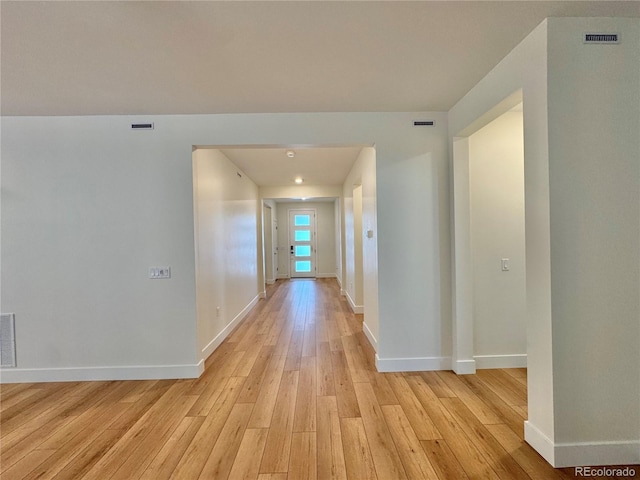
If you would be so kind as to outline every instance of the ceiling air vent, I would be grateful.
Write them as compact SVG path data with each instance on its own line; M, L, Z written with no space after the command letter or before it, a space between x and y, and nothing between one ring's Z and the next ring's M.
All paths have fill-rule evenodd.
M584 33L584 43L593 44L619 44L619 34L615 33Z
M413 124L415 126L434 126L436 122L432 121L414 121Z
M131 124L131 129L136 130L153 130L154 128L154 123L133 123L135 124Z

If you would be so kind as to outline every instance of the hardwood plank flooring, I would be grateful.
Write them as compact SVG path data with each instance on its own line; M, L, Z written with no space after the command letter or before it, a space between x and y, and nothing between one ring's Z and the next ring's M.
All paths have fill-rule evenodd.
M206 480L240 479L263 480L317 480L484 479L573 479L570 469L553 469L523 439L523 423L526 418L526 369L480 371L477 375L459 377L450 372L377 373L374 366L374 353L362 331L363 316L352 314L334 279L279 281L267 288L267 295L206 361L205 371L199 379L187 380L88 382L1 385L0 391L0 479L5 480L45 479Z

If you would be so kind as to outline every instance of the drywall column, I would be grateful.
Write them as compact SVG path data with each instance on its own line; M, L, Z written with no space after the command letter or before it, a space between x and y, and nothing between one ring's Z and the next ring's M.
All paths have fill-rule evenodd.
M471 242L469 172L469 141L467 137L453 139L452 149L453 177L453 222L455 234L453 240L454 244L453 261L454 276L453 289L453 315L454 321L452 327L453 344L452 357L452 368L456 374L473 374L476 370L473 343L473 279Z
M640 272L640 19L549 19L548 40L548 90L551 262L553 329L553 371L555 442L555 466L640 462ZM611 32L620 34L620 44L583 44L584 32Z
M360 307L363 305L363 241L362 218L362 185L358 185L353 187L353 226L354 256L354 283L353 287L354 301L357 309L357 313L364 313Z
M539 453L552 463L554 454L554 412L550 256L547 90L547 24L545 20L515 48L449 112L449 125L451 152L460 158L452 159L455 215L454 219L455 231L453 241L455 252L453 287L455 312L454 317L454 359L469 360L472 342L464 334L471 318L470 305L470 254L468 199L458 198L460 190L468 189L468 146L456 137L465 138L524 100L525 204L527 319L528 398L528 420L525 424L525 438ZM467 211L460 209L460 205L466 205Z

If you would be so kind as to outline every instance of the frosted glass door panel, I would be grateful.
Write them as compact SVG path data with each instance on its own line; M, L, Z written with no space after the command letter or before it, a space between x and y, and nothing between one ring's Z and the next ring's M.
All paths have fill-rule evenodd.
M290 277L315 277L316 273L315 259L315 244L316 234L315 229L316 223L315 210L290 210L289 215L290 262Z

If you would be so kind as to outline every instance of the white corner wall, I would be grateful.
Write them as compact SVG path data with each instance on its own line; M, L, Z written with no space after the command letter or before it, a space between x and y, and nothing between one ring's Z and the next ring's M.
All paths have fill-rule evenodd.
M550 201L554 382L556 463L560 465L618 463L640 463L640 226L640 18L549 19L548 86ZM592 31L619 32L621 41L618 45L585 45L581 40L583 33Z
M488 122L493 107L521 88L524 104L526 253L529 418L525 425L525 439L554 466L618 464L640 463L640 321L640 163L640 48L640 19L592 18L552 18L538 27L450 111L450 139L467 136ZM591 31L620 33L620 45L584 45L582 35Z
M343 238L342 231L342 210L341 206L343 202L341 198L337 198L334 202L334 212L335 254L336 263L335 264L336 279L337 279L341 289L343 288L342 282L343 274L342 266L343 262L342 260L343 256L342 245Z
M344 281L343 288L355 312L364 314L363 330L374 349L378 353L379 325L378 282L378 235L376 202L377 202L377 155L375 147L367 147L362 149L343 185L343 222L344 232L343 269ZM362 284L361 305L357 305L356 281ZM354 216L354 203L359 217L357 220ZM358 199L354 202L354 191L357 191ZM369 229L372 237L366 236ZM356 255L362 256L356 261Z
M264 258L265 266L265 283L269 284L274 283L277 278L278 272L278 260L277 227L278 223L277 216L277 205L275 201L271 199L263 199L263 204L271 208L271 225L267 225L267 229L263 224L263 236L268 235L270 230L271 240L271 252L266 247L266 238L265 241L265 260ZM271 266L272 274L270 278L267 274L266 276L267 267L267 262L271 262Z
M196 283L198 346L200 359L206 359L221 343L257 302L259 297L258 282L258 244L257 228L258 204L258 189L254 182L241 172L241 178L237 174L240 170L218 149L196 149L193 154L196 262ZM249 289L250 284L257 286Z
M549 198L547 100L547 21L540 25L513 50L449 112L449 134L453 145L454 139L467 137L505 112L494 108L522 89L524 116L525 224L526 248L527 319L528 399L528 432L539 432L538 439L554 439L553 378L551 331ZM473 362L473 343L465 341L465 332L473 328L472 317L457 306L454 320L455 362ZM532 440L530 435L528 440L545 458L549 459L549 442ZM466 279L456 275L453 286L456 297L468 291L465 284ZM454 216L455 230L464 231L464 219ZM465 179L453 174L454 190L465 188L457 182ZM454 265L458 258L458 236L453 239L456 246ZM458 147L463 155L465 148Z
M345 285L344 289L345 295L350 306L354 313L364 313L363 282L363 250L362 211L362 185L360 185L361 178L357 177L354 184L345 183L343 196L345 208L344 210L345 228ZM351 180L351 174L347 177Z
M523 111L508 111L469 137L469 172L471 247L473 266L473 308L474 356L477 368L501 368L526 367L526 309L524 179ZM509 271L502 271L502 258L509 258Z
M96 378L173 378L199 375L201 351L197 326L192 147L212 145L377 145L362 181L371 176L378 180L363 191L364 228L371 226L376 235L364 244L377 245L377 256L364 247L364 288L365 314L373 332L378 325L378 359L410 358L419 360L450 354L450 294L449 253L446 113L416 112L408 113L334 113L51 117L2 117L2 173L1 238L2 311L16 313L19 368L1 370L2 381L18 381ZM429 154L435 187L419 208L426 223L437 230L435 244L424 250L424 239L405 235L409 228L403 207L404 179L412 177L417 166L408 160ZM148 280L148 267L156 265L173 267L171 280ZM131 131L130 123L154 121L153 131ZM414 119L434 119L436 127L414 128ZM420 296L411 289L420 284Z

